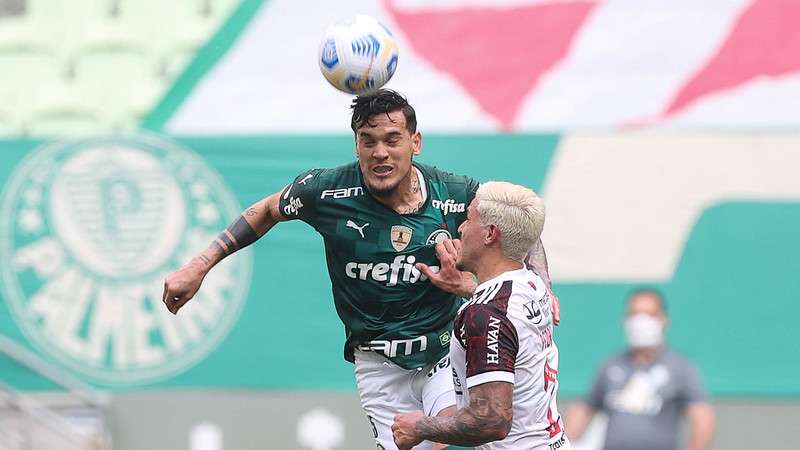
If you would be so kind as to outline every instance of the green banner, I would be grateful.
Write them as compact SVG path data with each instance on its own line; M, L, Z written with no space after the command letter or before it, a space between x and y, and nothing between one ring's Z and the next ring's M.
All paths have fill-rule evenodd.
M343 328L332 305L321 240L309 226L299 222L282 223L248 250L228 259L207 278L199 295L177 317L165 313L160 297L164 275L205 245L246 206L280 189L304 169L341 165L355 159L352 136L328 136L225 138L140 135L64 142L2 141L0 157L0 267L1 279L0 332L91 384L117 389L166 388L247 388L325 390L354 390L353 367L342 359ZM715 394L800 395L794 318L798 315L800 204L731 202L707 208L693 229L672 280L655 285L666 293L671 318L670 343L699 364L706 384ZM638 283L571 282L556 285L562 304L562 323L555 336L561 352L559 375L562 394L582 394L601 360L624 347L621 323L625 294ZM482 180L502 179L541 189L560 140L556 135L426 136L420 161ZM11 361L0 356L0 377L21 389L47 389L52 385Z

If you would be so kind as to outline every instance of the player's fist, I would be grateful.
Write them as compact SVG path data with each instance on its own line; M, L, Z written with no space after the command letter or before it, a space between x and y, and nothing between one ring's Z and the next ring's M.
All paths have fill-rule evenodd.
M393 434L394 441L399 450L410 450L415 446L422 442L422 438L420 438L416 428L417 421L425 415L422 411L415 411L410 413L406 413L395 416L393 425L391 427Z
M199 289L205 275L207 272L193 261L166 276L164 284L163 301L168 310L173 314L177 314L178 310L194 296Z

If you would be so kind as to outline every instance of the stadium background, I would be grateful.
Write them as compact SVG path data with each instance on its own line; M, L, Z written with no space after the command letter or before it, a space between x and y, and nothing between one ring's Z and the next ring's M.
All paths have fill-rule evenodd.
M402 49L398 71L389 86L410 96L426 139L420 160L483 180L504 179L537 188L549 202L545 241L563 310L556 338L563 354L559 376L562 408L584 392L599 361L624 346L620 323L625 292L641 284L658 286L668 297L671 318L669 343L698 363L720 418L714 450L754 448L795 449L800 411L800 352L797 347L800 229L800 135L800 3L787 0L726 0L688 2L478 0L342 2L271 0L185 0L170 2L119 0L1 0L0 5L0 183L0 297L1 448L93 448L73 445L72 432L109 434L115 449L372 449L368 425L358 406L351 366L341 359L342 329L331 303L320 239L303 223L284 224L229 265L183 317L171 318L160 308L160 278L245 206L279 188L304 169L336 165L353 160L347 97L333 90L319 75L315 60L320 32L333 20L363 12L381 18L393 29ZM93 300L106 286L127 293L113 301ZM61 280L63 268L78 278ZM133 231L123 223L144 224Z

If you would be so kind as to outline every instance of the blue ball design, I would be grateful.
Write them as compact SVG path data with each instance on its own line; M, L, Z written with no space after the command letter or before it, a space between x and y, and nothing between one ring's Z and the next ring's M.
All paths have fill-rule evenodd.
M335 41L333 39L329 39L325 44L321 53L321 62L323 66L330 70L334 68L339 62L338 55L336 49Z

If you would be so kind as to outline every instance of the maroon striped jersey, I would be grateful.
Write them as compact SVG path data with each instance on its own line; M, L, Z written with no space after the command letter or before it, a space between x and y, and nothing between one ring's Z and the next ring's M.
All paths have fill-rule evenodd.
M559 354L553 339L553 323L550 292L541 278L526 268L504 273L479 285L471 299L461 306L455 320L450 350L458 408L469 405L469 389L488 382L505 382L513 384L513 419L511 431L505 439L480 446L478 450L521 449L534 449L563 442L564 426L556 405L558 360Z

